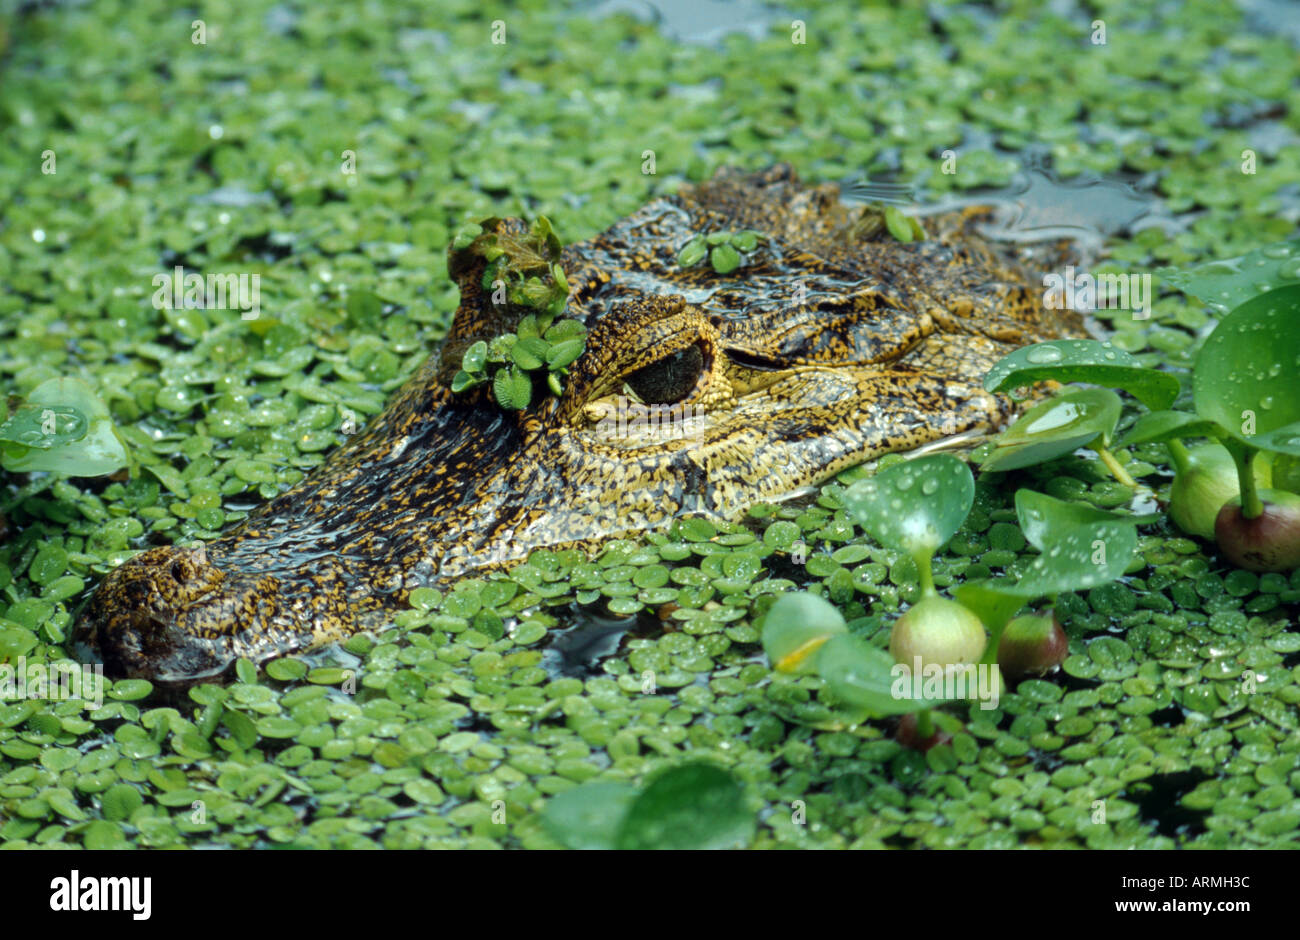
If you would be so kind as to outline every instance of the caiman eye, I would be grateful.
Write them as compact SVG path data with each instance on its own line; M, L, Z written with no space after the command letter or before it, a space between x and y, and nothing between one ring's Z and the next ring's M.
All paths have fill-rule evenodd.
M643 404L673 404L685 398L695 386L704 367L704 357L698 345L693 344L627 375L625 383Z

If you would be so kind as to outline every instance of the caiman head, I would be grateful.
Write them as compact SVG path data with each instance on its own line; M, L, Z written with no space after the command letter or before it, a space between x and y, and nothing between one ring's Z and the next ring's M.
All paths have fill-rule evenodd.
M736 519L755 501L777 499L868 458L1003 422L1011 404L982 390L981 377L992 363L1019 345L1082 332L1076 314L1043 308L1041 279L1018 254L989 245L971 231L985 209L928 217L926 239L903 244L881 228L878 212L841 203L836 185L804 187L783 164L751 176L731 170L651 203L595 238L564 249L561 263L572 291L565 314L587 327L586 351L570 366L562 396L535 394L527 411L503 411L488 384L453 393L451 382L469 345L513 329L522 311L482 287L485 259L452 255L462 301L440 351L424 364L382 414L300 484L261 506L234 529L200 548L152 547L109 573L82 613L77 635L114 673L182 683L221 672L241 656L257 661L384 625L415 589L523 558L534 548L591 548L603 540L635 535L689 513ZM722 275L706 263L684 269L678 252L698 234L752 230L763 236L737 269ZM500 233L523 232L522 222L494 221Z

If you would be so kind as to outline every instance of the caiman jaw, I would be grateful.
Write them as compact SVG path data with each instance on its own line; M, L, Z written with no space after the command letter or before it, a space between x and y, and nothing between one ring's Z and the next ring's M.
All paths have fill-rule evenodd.
M84 611L78 645L101 654L107 671L118 676L145 677L167 684L183 684L224 674L240 657L260 661L269 656L341 639L356 629L357 619L367 605L351 606L341 590L293 590L297 583L266 574L225 573L209 560L209 546L194 548L169 547L150 549L111 571Z
M1044 310L1036 280L1012 254L972 235L977 210L927 218L930 238L910 244L861 238L863 211L841 204L834 186L803 187L787 165L749 176L731 171L650 204L590 241L565 248L562 263L572 290L567 313L588 327L587 350L572 366L562 398L546 397L525 412L504 412L483 386L453 395L449 384L467 347L512 328L511 311L495 307L481 285L485 262L453 264L462 300L441 351L424 364L379 417L295 488L276 497L203 549L151 548L108 574L78 622L77 635L115 673L181 683L221 673L241 656L257 661L385 626L414 590L523 559L534 547L591 549L610 538L631 537L689 513L736 520L755 501L777 499L866 459L1003 422L1011 405L981 388L984 371L1019 344L1083 333L1074 313ZM677 265L678 252L696 234L745 229L764 233L755 250L729 275ZM520 232L523 223L504 219L498 231Z

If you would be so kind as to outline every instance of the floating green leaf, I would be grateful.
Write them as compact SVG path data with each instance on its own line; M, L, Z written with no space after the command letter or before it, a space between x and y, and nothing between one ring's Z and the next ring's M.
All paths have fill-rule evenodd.
M571 364L579 358L585 349L585 337L577 337L559 341L549 348L546 357L546 364L552 371L564 368Z
M845 506L863 529L882 545L914 555L931 555L957 532L969 512L974 500L974 481L968 465L951 455L934 454L896 464L850 486L844 496Z
M886 206L883 211L883 215L886 226L891 235L898 241L904 243L909 243L914 240L915 234L911 221L895 206Z
M0 441L20 444L27 447L43 449L70 444L84 438L88 430L89 422L86 416L75 408L60 405L50 406L39 406L27 405L21 407L0 426Z
M531 401L532 382L528 375L514 367L498 370L493 381L493 392L498 403L504 410L525 410Z
M1025 606L1026 598L1015 589L1014 582L1006 578L964 581L952 589L953 598L977 615L991 634L996 635L1009 620Z
M695 236L679 253L677 261L680 266L686 268L692 267L704 260L708 253L708 242L703 236Z
M1022 489L1017 495L1017 515L1027 538L1041 550L1013 590L1026 597L1054 595L1062 591L1078 591L1117 580L1124 572L1137 549L1136 517L1123 517Z
M755 826L755 815L745 804L744 791L739 781L727 771L707 763L691 763L669 769L655 777L632 802L619 828L616 844L619 849L666 849L687 850L742 848L752 839Z
M451 384L451 388L453 392L458 393L475 386L481 384L486 381L486 377L481 375L473 375L463 370L458 370L453 377Z
M564 341L586 336L587 330L579 320L565 318L556 322L545 331L545 339L552 344L558 344Z
M138 789L128 784L122 783L111 787L102 795L102 805L105 818L112 820L126 820L139 808L143 805L143 798Z
M507 333L495 337L488 343L487 362L495 364L503 364L510 361L510 352L518 337L513 333Z
M483 227L477 223L467 223L458 229L452 241L451 245L452 251L460 251L469 247L473 241L483 234Z
M32 631L16 625L2 625L0 629L0 663L14 664L19 657L31 651L39 642L37 637Z
M574 849L665 849L692 850L743 847L752 839L755 825L754 813L746 807L743 787L730 772L707 763L691 763L670 768L657 776L639 792L624 783L593 782L559 794L548 802L541 815L543 827L558 841Z
M11 472L48 471L68 476L95 476L111 473L127 463L126 453L114 430L108 408L85 382L75 378L57 378L41 383L28 395L26 405L31 409L54 411L58 409L84 417L86 429L83 435L69 442L58 443L42 448L12 442L0 444L0 463Z
M538 338L540 334L537 317L535 314L528 314L521 318L516 328L515 332L519 339L523 339Z
M383 316L383 301L371 291L360 290L349 294L345 306L349 321L355 326L368 332L377 332Z
M1139 417L1117 442L1118 446L1130 446L1143 443L1162 442L1190 437L1216 437L1223 432L1218 424L1185 412L1164 410L1147 413Z
M995 448L982 464L985 471L1003 471L1022 468L1053 460L1100 439L1103 446L1108 445L1122 409L1122 403L1115 393L1107 389L1075 389L1034 405L997 439Z
M1198 416L1218 424L1238 441L1262 449L1300 456L1300 383L1295 379L1300 366L1300 285L1263 293L1237 307L1221 321L1199 350L1194 369L1194 403Z
M1164 267L1157 272L1165 282L1199 299L1223 314L1273 288L1278 288L1300 280L1300 239L1291 239L1262 247L1237 258L1214 261L1184 270Z
M1026 540L1041 551L1045 551L1065 533L1092 526L1115 524L1133 525L1158 521L1159 516L1141 517L1111 512L1081 502L1064 501L1023 487L1016 492L1015 501L1017 516Z
M487 342L477 341L467 348L462 358L462 369L470 373L480 372L485 368L488 350Z
M511 355L515 363L520 369L529 370L539 369L546 363L550 345L544 340L536 336L521 337L511 349Z
M622 783L606 783L594 782L568 790L555 796L548 801L541 814L542 825L552 837L572 849L607 850L617 848L620 828L637 793L633 786Z
M1153 410L1167 409L1177 399L1180 388L1178 380L1173 374L1142 367L1134 357L1108 343L1094 340L1061 340L1022 347L997 362L984 377L985 390L993 392L1027 386L1043 381L1079 382L1122 389L1129 392Z
M907 674L900 670L889 653L868 643L860 637L845 634L832 637L817 652L815 662L817 671L832 693L847 704L863 708L878 716L909 713L941 704L948 699L912 698L910 681L900 682L900 673L907 680Z
M727 242L716 246L710 250L710 262L715 272L719 274L728 274L735 270L739 265L741 261L740 255L734 247Z
M783 594L765 615L762 637L763 646L769 660L777 671L806 673L813 670L813 656L823 643L835 635L847 632L845 622L838 609L821 597L807 592Z

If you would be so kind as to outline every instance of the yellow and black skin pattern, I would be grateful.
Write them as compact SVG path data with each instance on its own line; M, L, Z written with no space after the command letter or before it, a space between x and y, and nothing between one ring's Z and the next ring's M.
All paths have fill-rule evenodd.
M1084 334L1077 314L1043 307L1041 268L1031 249L994 245L974 233L990 209L972 208L926 218L927 238L903 244L866 222L868 209L843 203L834 184L804 186L787 164L756 173L729 169L649 204L592 239L566 247L561 262L572 290L565 315L581 319L589 331L585 353L571 366L562 397L537 394L527 411L502 411L486 384L454 395L449 386L467 346L512 329L523 311L494 303L481 284L484 260L456 252L450 270L460 286L461 302L442 346L395 396L386 410L297 486L263 504L229 532L199 548L151 547L109 573L86 606L75 630L78 645L114 673L180 684L218 675L242 657L258 662L385 626L414 590L521 560L534 548L593 550L604 539L631 537L687 514L737 520L755 501L776 499L875 456L1002 424L1013 413L1010 401L983 391L981 377L996 360L1022 344ZM708 262L682 269L677 254L696 234L745 229L765 235L735 271L719 275ZM499 231L524 232L522 221L495 221ZM629 395L629 379L653 397Z

